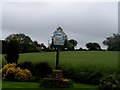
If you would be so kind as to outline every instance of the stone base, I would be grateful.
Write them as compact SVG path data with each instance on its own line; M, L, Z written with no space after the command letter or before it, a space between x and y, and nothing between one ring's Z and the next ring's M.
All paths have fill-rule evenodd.
M64 79L63 76L63 71L61 70L53 70L53 72L51 78L44 78L43 83L40 85L47 88L67 88L72 86L72 81L69 79Z
M47 88L67 88L71 87L72 83L71 84L71 80L67 79L62 79L64 78L60 79L56 79L48 78L44 78L43 82L43 86Z
M52 72L52 76L53 80L54 78L58 79L63 78L63 71L61 70L53 70Z

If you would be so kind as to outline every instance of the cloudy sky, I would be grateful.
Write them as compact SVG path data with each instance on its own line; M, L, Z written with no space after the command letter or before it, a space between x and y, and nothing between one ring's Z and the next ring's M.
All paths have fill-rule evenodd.
M2 3L2 8L1 6L0 11L2 11L2 35L0 39L4 39L9 35L15 33L23 33L31 37L32 40L36 40L40 43L44 43L48 46L48 40L51 40L52 33L56 30L57 27L62 27L64 31L67 35L69 40L70 39L74 39L78 41L78 45L77 48L81 47L85 48L85 44L89 42L97 42L103 47L101 48L106 48L106 47L102 45L103 39L104 41L106 37L110 36L114 33L118 33L118 3L116 2L4 2L6 3Z

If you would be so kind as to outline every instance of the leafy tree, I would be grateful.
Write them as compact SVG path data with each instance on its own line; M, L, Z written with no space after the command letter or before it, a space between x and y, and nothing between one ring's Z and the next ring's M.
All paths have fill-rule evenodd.
M43 44L45 43L41 43L40 46L41 46L43 51L46 51L47 49L47 47Z
M70 51L74 50L74 47L72 43L71 44L69 40L68 39L65 43L65 45L66 49Z
M71 50L75 50L75 46L77 46L77 41L73 39L67 41L69 42L68 46L70 49Z
M6 49L7 47L5 58L8 64L9 63L18 63L19 53L19 45L18 41L14 40L11 40L7 42L7 44Z
M77 41L73 39L69 40L65 40L64 48L63 51L65 49L70 51L75 50L75 46L77 46Z
M37 47L37 51L39 52L43 51L42 50L41 44L40 44L36 41L34 41L34 43Z
M120 49L120 34L113 34L113 36L107 37L106 40L103 41L103 44L106 45L108 50L119 51Z
M101 50L101 46L97 43L93 42L95 43L90 42L86 44L86 46L88 49L89 50Z
M25 35L26 34L21 33L19 34L12 34L8 36L5 40L8 41L13 40L17 40L19 42L20 48L20 52L25 53L26 52L37 51L37 47L33 41L32 41L30 37Z
M69 40L69 43L71 43L73 47L77 46L77 41L73 39Z
M41 45L36 41L34 41L34 43L37 47L41 47Z

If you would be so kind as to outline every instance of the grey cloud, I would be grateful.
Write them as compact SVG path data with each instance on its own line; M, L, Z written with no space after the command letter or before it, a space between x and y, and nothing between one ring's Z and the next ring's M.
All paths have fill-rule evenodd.
M105 3L97 3L93 2L79 3L56 3L54 2L50 3L46 2L42 3L6 3L3 5L2 12L3 35L4 37L2 38L5 38L5 36L7 32L20 33L24 33L30 36L35 40L37 40L40 42L44 42L46 45L52 34L54 32L57 27L61 26L65 31L69 38L75 38L78 42L79 43L78 48L81 46L82 47L84 47L87 42L92 41L96 41L102 44L102 40L103 40L108 36L109 36L113 33L117 33L117 12L117 3L109 3L111 2Z

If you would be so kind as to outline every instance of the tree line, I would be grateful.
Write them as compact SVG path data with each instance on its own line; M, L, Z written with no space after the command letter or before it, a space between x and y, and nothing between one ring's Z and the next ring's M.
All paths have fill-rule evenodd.
M12 34L8 36L5 40L0 40L1 43L2 41L2 52L3 54L9 52L9 49L16 48L18 48L18 52L21 53L35 52L48 51L55 51L55 49L53 43L51 42L49 46L45 46L44 42L43 44L42 42L41 44L36 41L34 41L28 36L22 33L18 33L20 34ZM114 34L111 36L106 38L103 42L103 44L107 46L107 50L112 51L119 51L120 49L120 35L118 34ZM72 39L68 40L66 40L64 46L62 47L61 48L62 51L74 51L76 50L75 47L77 46L78 42L76 40ZM87 49L88 50L94 50L98 51L102 50L100 45L98 44L100 43L94 42L89 42L85 45ZM79 49L76 49L81 51L87 50L86 49L80 48Z
M8 49L12 47L14 48L16 46L18 49L19 53L23 53L34 52L49 51L55 51L55 49L52 42L51 43L48 47L44 45L46 44L42 43L41 44L36 41L34 41L28 36L22 33L18 33L20 34L13 34L9 35L6 39L5 37L5 40L1 40L2 44L2 53L4 54L8 52L8 51L12 51ZM69 39L71 40L66 40L64 45L65 46L61 47L61 50L65 51L65 50L69 51L73 51L75 50L75 46L77 46L77 41L73 39ZM15 44L18 43L17 45Z

